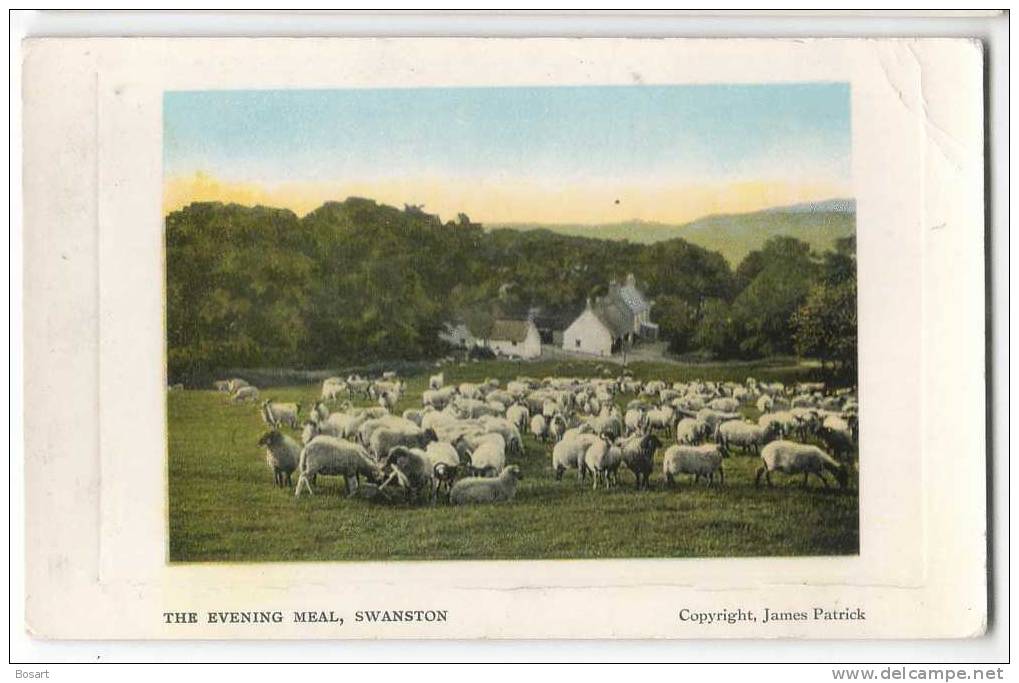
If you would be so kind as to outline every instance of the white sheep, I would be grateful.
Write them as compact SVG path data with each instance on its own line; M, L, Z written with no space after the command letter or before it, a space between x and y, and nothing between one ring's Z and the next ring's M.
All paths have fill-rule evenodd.
M739 401L733 398L721 397L712 400L708 402L707 407L714 410L725 413L733 413L739 409Z
M450 495L450 502L455 505L478 503L491 503L513 500L517 487L517 482L523 478L519 468L515 465L509 465L502 470L498 477L494 478L473 477L462 479L453 486Z
M320 397L322 401L330 401L335 400L342 395L349 395L348 384L341 379L332 377L323 381Z
M329 436L316 436L301 451L299 462L300 473L295 492L295 498L300 496L302 488L306 488L309 494L314 494L311 485L319 474L326 475L343 476L345 488L348 494L353 494L358 486L360 476L365 476L371 481L376 482L381 480L382 472L380 467L369 455L366 449L359 444Z
M257 388L249 385L238 387L238 389L231 395L231 401L235 403L239 403L247 401L256 402L259 398L259 393Z
M584 456L588 447L600 438L592 433L573 433L572 435L566 436L555 445L552 452L552 467L557 481L561 480L563 474L568 468L573 467L578 469L578 479L583 480L585 477Z
M685 417L678 422L676 426L676 440L678 444L692 445L697 443L707 437L711 431L710 425L706 422L695 418Z
M666 450L663 459L663 472L667 482L671 487L674 483L675 477L681 474L688 474L694 476L694 483L698 482L704 476L709 484L713 483L715 473L719 473L720 483L724 485L724 471L722 465L723 456L718 446L714 444L705 444L698 446L674 445Z
M596 491L600 478L604 483L606 489L615 481L617 471L623 460L622 451L620 447L614 444L608 435L603 434L588 447L583 456L583 466L592 472L593 487Z
M290 437L281 433L277 430L271 430L263 435L257 442L259 446L266 446L266 464L273 471L274 479L274 486L283 487L292 485L291 475L298 466L301 452L301 447Z
M506 419L515 424L518 430L522 432L527 428L530 420L530 413L525 405L515 404L506 409Z
M230 387L229 380L217 380L213 382L213 387L215 391L225 393L230 393Z
M774 400L771 396L764 394L759 397L756 404L758 410L762 413L767 413L772 411L774 407Z
M430 376L428 384L428 388L433 390L437 389L441 389L444 385L444 373L438 373L438 374Z
M494 476L506 466L506 443L502 435L495 433L490 433L482 436L479 442L469 453L471 471L479 473L483 476Z
M530 432L536 438L544 442L548 440L548 423L542 415L534 415L530 421Z
M768 485L772 485L770 474L774 470L789 475L803 474L803 487L807 488L809 475L813 475L821 480L826 489L829 485L822 472L827 471L833 474L841 488L846 489L849 475L847 468L816 446L781 440L770 443L761 450L761 458L763 463L756 473L755 485L759 485L762 473L765 477Z
M299 423L299 415L301 407L301 403L282 403L276 402L271 399L267 399L262 403L261 410L261 415L266 424L271 428L278 428L284 424L294 429L298 428Z
M732 447L738 447L745 452L752 450L758 454L765 443L778 434L773 422L766 428L754 423L736 420L723 422L718 428L717 433L718 442L724 451L728 452Z

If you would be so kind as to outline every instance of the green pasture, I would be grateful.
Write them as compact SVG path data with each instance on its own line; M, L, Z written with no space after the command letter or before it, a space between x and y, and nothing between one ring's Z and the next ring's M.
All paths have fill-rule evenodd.
M709 487L684 480L671 490L663 483L658 452L650 491L635 492L631 473L622 468L618 488L593 491L577 482L574 470L557 483L551 470L549 448L525 434L525 456L515 461L525 474L514 501L504 504L460 508L440 502L434 507L346 498L339 478L319 477L315 496L295 499L293 489L275 489L257 438L266 430L254 405L230 405L225 395L209 390L168 392L169 559L173 562L215 562L497 559L570 559L574 558L783 556L856 554L859 548L857 479L854 467L850 492L823 490L816 479L803 491L800 480L773 474L774 488L753 486L759 459L738 454L725 460L725 485ZM812 369L792 362L691 365L636 363L628 368L638 379L689 380L743 380L747 377L790 382L807 378ZM519 376L616 376L619 366L595 362L492 362L443 367L447 383L498 378L504 382ZM261 388L262 396L312 405L320 392L320 385ZM428 375L405 378L409 389L396 412L419 405ZM621 395L617 400L623 405L633 396Z

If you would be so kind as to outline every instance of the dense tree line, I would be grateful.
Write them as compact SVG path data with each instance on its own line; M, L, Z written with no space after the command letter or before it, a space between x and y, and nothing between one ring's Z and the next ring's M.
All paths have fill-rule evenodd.
M256 366L335 367L380 359L425 359L447 352L437 335L446 321L523 314L533 305L552 310L570 307L605 292L607 282L632 272L653 304L652 314L674 353L701 351L718 358L748 358L795 353L820 358L834 368L849 368L855 358L855 244L845 239L834 252L814 256L806 244L791 238L774 238L733 270L722 256L677 238L648 245L568 236L547 231L485 230L463 214L445 223L411 205L400 209L357 198L326 204L302 218L287 210L199 202L169 214L166 220L168 360L171 380L189 381L219 368Z

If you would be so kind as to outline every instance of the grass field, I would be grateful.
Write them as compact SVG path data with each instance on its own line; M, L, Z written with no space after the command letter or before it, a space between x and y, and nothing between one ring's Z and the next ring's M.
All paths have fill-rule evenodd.
M815 479L807 491L800 488L801 480L774 475L775 488L753 486L758 458L736 455L725 460L725 487L693 486L684 479L674 490L665 488L658 453L650 491L634 492L632 474L621 468L619 488L595 491L578 483L572 470L559 483L553 479L548 449L526 434L524 456L518 461L524 475L514 502L457 509L443 503L433 507L377 502L343 496L341 479L320 476L315 496L295 499L292 489L275 489L257 439L265 430L255 406L229 404L222 393L189 390L168 393L169 447L169 555L172 562L470 559L558 559L581 558L779 556L857 554L859 545L857 478L854 470L850 492L825 491ZM794 381L805 378L808 368L790 365L746 364L681 366L635 362L629 369L639 379L661 378L668 381L746 379ZM444 368L447 383L498 378L599 375L605 367L595 362L534 363L488 362ZM318 385L262 389L263 397L313 404L321 389ZM408 391L396 411L419 406L427 376L407 377ZM624 405L632 396L622 395L618 401ZM746 408L747 416L756 418L756 410Z

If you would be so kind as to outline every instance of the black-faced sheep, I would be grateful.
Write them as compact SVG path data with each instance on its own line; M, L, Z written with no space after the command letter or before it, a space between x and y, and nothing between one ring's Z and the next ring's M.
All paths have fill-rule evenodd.
M622 454L622 462L635 476L637 490L648 489L650 476L653 469L654 452L663 444L654 434L647 434L630 437L619 442Z

